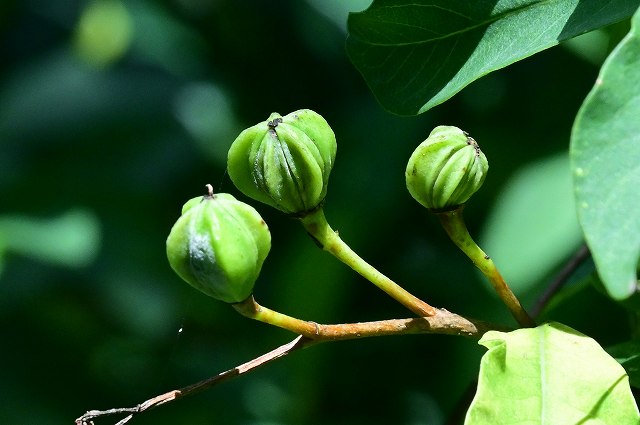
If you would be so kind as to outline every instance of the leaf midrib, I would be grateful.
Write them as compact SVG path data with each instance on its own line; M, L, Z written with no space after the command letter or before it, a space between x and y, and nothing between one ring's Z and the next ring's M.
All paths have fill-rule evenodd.
M500 14L489 16L491 18L476 24L444 35L439 37L435 37L419 41L415 41L402 43L398 42L390 43L385 43L365 42L365 44L378 47L399 47L412 46L431 43L442 40L472 31L485 26L489 26L495 22L500 20L510 15L514 15L531 8L537 7L545 3L556 3L564 0L540 0L517 8L511 9ZM425 28L401 23L393 21L388 21L378 20L377 23L387 25L405 26L422 30L429 30ZM434 7L447 10L439 6L429 5L417 5L398 5L381 7L381 9L406 7L410 6L427 7ZM467 17L455 11L449 10L450 12L466 18ZM359 38L350 33L350 37Z

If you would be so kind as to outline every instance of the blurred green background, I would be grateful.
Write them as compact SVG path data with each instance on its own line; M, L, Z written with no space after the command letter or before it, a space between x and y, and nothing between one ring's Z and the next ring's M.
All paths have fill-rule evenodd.
M205 183L248 202L233 186L225 172L226 150L240 130L267 118L271 112L287 113L305 107L324 115L338 136L338 153L325 208L330 223L355 250L386 274L432 304L465 315L512 325L513 321L472 267L452 246L434 219L410 198L404 186L404 169L409 155L437 124L457 125L474 135L489 159L492 168L484 187L466 207L467 226L484 244L530 308L558 268L581 243L574 215L566 154L573 117L596 77L599 66L624 25L583 36L479 80L446 103L418 117L398 117L382 110L345 54L347 12L365 9L370 1L284 1L176 0L160 2L137 0L64 1L6 0L0 4L0 256L0 424L69 424L88 409L132 406L152 396L212 376L291 340L292 334L241 318L234 310L195 291L172 274L165 257L165 239L185 200L203 193ZM333 343L305 350L198 395L149 412L131 424L407 424L459 424L461 400L475 378L483 349L469 339L425 335ZM297 222L252 201L272 230L273 247L256 287L256 298L264 305L301 318L329 324L411 316L374 287L315 247ZM592 287L576 284L544 315L593 336L605 346L625 339L625 314Z

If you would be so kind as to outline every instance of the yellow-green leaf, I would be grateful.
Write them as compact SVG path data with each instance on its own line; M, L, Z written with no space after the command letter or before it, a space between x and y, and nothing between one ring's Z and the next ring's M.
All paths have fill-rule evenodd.
M485 334L479 343L489 349L482 358L476 395L467 414L464 425L638 425L640 416L629 386L629 379L623 367L606 353L596 341L560 323L548 323L535 328L518 330L508 333L492 331Z

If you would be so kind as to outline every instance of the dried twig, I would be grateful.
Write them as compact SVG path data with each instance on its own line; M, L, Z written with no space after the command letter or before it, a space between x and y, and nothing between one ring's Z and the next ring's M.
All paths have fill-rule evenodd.
M531 312L534 317L538 316L556 293L564 286L575 271L591 254L586 244L583 244L567 262L554 278L547 286L545 292L540 297L532 309Z
M94 419L105 416L119 415L126 414L128 415L115 425L123 425L129 422L135 415L176 400L185 396L192 395L205 390L234 377L251 371L260 366L298 350L307 346L314 341L299 335L294 340L256 358L250 361L204 380L188 386L161 394L149 399L134 407L126 408L117 408L105 410L91 410L75 420L76 425L92 425Z
M314 331L308 336L300 335L290 342L241 365L194 384L153 397L134 407L103 410L90 410L75 420L76 425L93 425L93 420L101 417L117 415L127 415L115 425L123 425L127 423L136 415L186 396L195 394L210 388L225 381L253 370L272 361L285 356L293 352L321 342L354 339L377 336L427 333L456 335L479 339L488 330L510 330L499 326L480 321L467 319L443 309L436 309L435 316L406 319L395 319L371 322L325 325L308 322Z

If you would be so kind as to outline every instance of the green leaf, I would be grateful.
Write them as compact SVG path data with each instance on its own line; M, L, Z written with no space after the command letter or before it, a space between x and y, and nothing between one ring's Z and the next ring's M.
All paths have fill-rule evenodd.
M574 124L571 141L571 155L578 217L602 281L610 295L617 299L625 299L637 290L637 266L640 253L640 197L640 98L640 11L633 18L631 31L620 43L605 62L594 87L587 97L578 114Z
M392 112L403 115L419 114L447 100L476 79L578 35L631 16L640 3L638 0L613 0L605 2L594 0L511 0L499 1L435 0L410 1L404 0L376 0L366 11L349 15L348 24L347 53L383 107Z
M530 294L536 291L535 285L541 283L555 268L578 248L582 240L582 236L575 212L575 204L572 195L571 174L568 155L561 154L533 162L520 169L509 181L499 196L485 224L481 240L481 246L494 260L515 294Z
M126 52L131 44L133 33L133 25L131 17L123 2L116 0L104 0L97 2L89 2L80 16L76 29L75 46L76 53L83 59L94 66L105 66L121 58Z
M539 424L548 425L561 424L565 425L592 424L629 425L638 423L640 416L629 386L629 380L623 368L592 339L560 323L549 323L532 329L522 329L507 333L492 331L485 334L479 342L490 350L482 357L477 392L467 414L465 425Z
M79 209L73 209L60 216L48 219L38 219L25 216L0 216L0 255L4 251L23 255L38 260L69 267L84 267L91 263L97 256L101 240L101 233L100 224L96 216L87 210Z
M624 368L629 376L630 384L636 388L640 388L640 341L634 340L633 341L629 341L607 348L607 352L619 362Z

